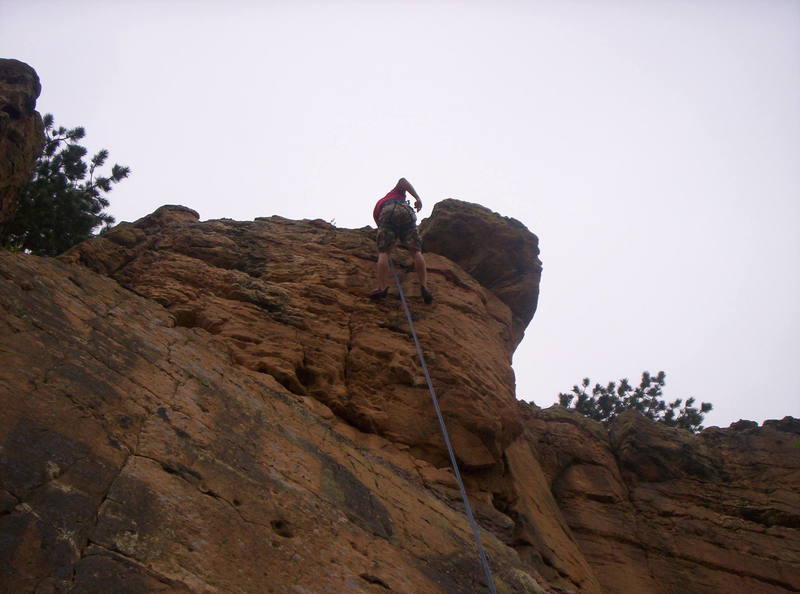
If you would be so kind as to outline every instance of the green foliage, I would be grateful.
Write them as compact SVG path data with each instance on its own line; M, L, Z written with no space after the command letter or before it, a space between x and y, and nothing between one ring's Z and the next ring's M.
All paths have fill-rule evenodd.
M42 153L37 161L31 178L22 191L18 208L3 235L3 246L8 249L36 254L53 256L90 237L96 228L112 224L115 220L103 210L110 204L104 195L111 191L112 186L128 176L130 169L116 164L112 165L110 175L97 175L108 158L109 152L103 148L86 163L87 149L77 143L86 135L83 127L68 129L63 126L56 128L51 113L43 117L46 139Z
M684 400L679 398L671 402L664 402L662 390L665 384L666 373L660 370L655 377L645 370L638 386L634 388L625 377L618 382L611 382L604 386L596 383L589 394L590 378L584 378L580 386L573 386L572 393L559 393L559 403L562 407L575 410L588 417L603 422L610 421L626 410L636 410L651 419L669 426L683 428L695 433L703 429L702 423L705 414L713 408L711 403L702 403L699 409L694 406L695 401L694 397Z

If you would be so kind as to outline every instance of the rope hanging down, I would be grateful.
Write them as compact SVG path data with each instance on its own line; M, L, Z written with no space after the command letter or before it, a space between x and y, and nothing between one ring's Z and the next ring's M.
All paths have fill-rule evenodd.
M389 265L395 280L406 317L409 325L420 362L430 393L433 404L440 427L449 455L452 467L459 487L467 518L471 527L479 555L480 560L491 594L497 594L491 571L488 562L480 537L478 527L473 514L446 427L437 398L427 367L400 281L391 259L389 259Z

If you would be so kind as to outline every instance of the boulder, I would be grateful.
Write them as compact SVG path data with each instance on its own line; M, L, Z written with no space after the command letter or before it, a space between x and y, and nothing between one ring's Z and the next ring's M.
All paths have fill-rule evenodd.
M480 205L452 199L448 199L435 204L431 217L423 221L420 226L424 250L440 254L456 263L510 308L513 318L514 348L519 343L537 308L542 266L539 256L538 238L516 219L502 216Z
M41 87L38 76L30 66L18 60L0 58L0 242L4 236L4 228L14 213L18 202L20 189L29 179L35 162L41 152L44 140L42 118L36 110L36 101L41 91Z

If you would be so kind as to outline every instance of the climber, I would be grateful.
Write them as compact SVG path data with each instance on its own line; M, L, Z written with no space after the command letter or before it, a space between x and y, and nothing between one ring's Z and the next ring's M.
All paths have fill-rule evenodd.
M406 191L415 198L415 208L418 213L422 207L421 200L411 184L404 178L400 178L394 188L385 196L376 203L373 212L373 217L378 226L377 247L379 254L377 264L377 288L371 293L370 298L376 301L385 298L388 293L389 254L398 240L411 252L420 284L422 298L426 304L430 304L434 298L427 286L427 270L425 261L421 251L421 241L416 225L416 215L406 198Z

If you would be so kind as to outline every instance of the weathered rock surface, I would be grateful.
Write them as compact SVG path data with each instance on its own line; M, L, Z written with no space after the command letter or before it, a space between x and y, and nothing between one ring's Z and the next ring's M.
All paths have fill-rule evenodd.
M484 592L472 541L396 294L379 306L366 301L374 266L374 231L338 229L321 221L292 221L276 217L247 222L198 220L196 212L182 207L164 207L135 223L125 223L55 260L0 253L0 580L1 591L150 592ZM800 434L796 419L707 430L695 436L626 414L609 428L558 408L543 410L515 400L511 354L534 308L519 305L523 294L535 300L540 267L535 239L519 224L475 205L449 201L423 224L434 304L424 307L402 251L397 262L448 422L500 592L783 592L800 590ZM469 245L439 235L481 228L485 254L496 263L504 252L533 254L519 279L481 273L488 269Z
M41 86L36 72L28 65L17 60L0 58L0 241L3 236L3 229L15 210L19 197L20 188L29 178L44 141L42 118L35 108L37 99L41 91Z

